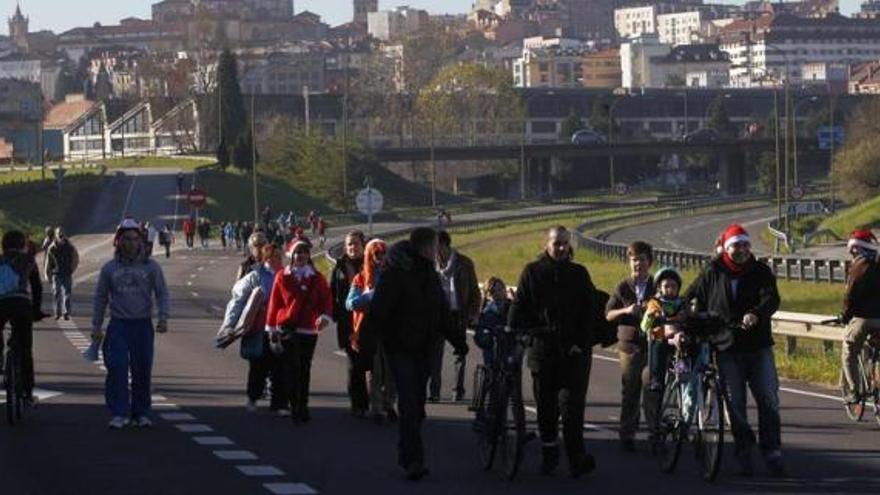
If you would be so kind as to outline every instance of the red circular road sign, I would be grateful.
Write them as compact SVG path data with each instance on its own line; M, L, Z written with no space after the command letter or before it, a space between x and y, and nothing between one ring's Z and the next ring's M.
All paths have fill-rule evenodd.
M187 197L187 201L190 206L194 208L202 208L206 203L207 199L207 195L205 191L198 189L193 189L188 192Z

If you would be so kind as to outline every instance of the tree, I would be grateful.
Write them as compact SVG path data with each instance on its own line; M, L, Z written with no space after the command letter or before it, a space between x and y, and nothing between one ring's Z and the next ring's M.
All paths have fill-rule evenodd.
M229 149L226 143L225 139L220 141L217 150L216 155L219 166L224 169L228 167L230 163Z
M220 127L214 137L215 141L219 137L227 143L237 144L240 135L245 129L248 121L244 106L244 102L239 82L236 56L226 48L221 55L217 68L217 85L208 102L211 110L208 122L217 123Z
M709 117L707 127L716 131L721 136L727 138L732 138L736 136L736 128L730 120L726 107L726 98L722 95L718 95L710 105L709 112Z
M573 108L572 108L567 118L562 122L560 137L563 141L569 141L574 133L578 130L583 129L585 125L582 119L578 116Z
M842 192L843 198L852 203L866 200L880 195L880 169L877 165L880 161L880 142L877 138L880 133L880 98L871 98L865 100L853 113L846 125L846 139L843 146L834 157L834 168L833 175L836 188Z
M255 152L254 147L254 143L250 132L245 132L240 135L236 144L233 150L233 160L236 167L241 170L250 170L254 165L254 156Z
M598 97L594 100L589 121L591 129L604 134L607 136L610 131L611 122L610 117L610 104L600 97ZM615 124L615 130L617 130L617 126Z

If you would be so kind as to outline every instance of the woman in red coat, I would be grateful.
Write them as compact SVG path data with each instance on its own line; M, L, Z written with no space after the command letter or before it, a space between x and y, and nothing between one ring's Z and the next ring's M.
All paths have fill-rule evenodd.
M291 259L290 265L276 275L268 305L266 327L272 343L283 343L282 359L287 379L292 418L295 423L307 422L311 419L308 409L308 402L311 364L319 333L331 322L332 300L330 289L326 278L314 268L310 256L311 244L307 238L299 237L288 243L287 252Z

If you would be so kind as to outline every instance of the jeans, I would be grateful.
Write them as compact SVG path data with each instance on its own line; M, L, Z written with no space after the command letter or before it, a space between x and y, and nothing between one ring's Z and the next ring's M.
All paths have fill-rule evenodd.
M33 344L33 318L31 302L25 299L16 297L0 300L0 369L2 371L4 351L4 337L3 330L8 321L11 327L10 342L15 348L20 359L24 390L26 396L31 396L34 385Z
M781 449L781 425L778 394L779 382L772 347L767 347L758 351L746 352L720 352L717 357L722 378L727 386L729 413L737 454L749 449L755 444L755 435L748 422L746 387L750 389L758 410L760 448L765 456Z
M370 379L369 395L370 399L370 408L373 413L379 413L393 409L396 399L397 392L392 373L388 361L387 354L380 345L374 354Z
M351 404L351 408L353 412L365 412L368 410L370 401L366 378L366 370L364 365L365 357L360 353L355 351L348 345L345 350L348 360L348 372L347 389Z
M651 339L648 345L649 359L650 377L651 381L663 385L665 380L670 354L673 348L663 340L657 340Z
M52 275L54 304L54 316L69 315L71 305L72 275L57 273Z
M307 412L310 387L310 377L312 360L317 342L318 336L294 333L285 345L285 351L283 355L285 374L291 411L295 416Z
M281 359L269 350L268 336L264 332L263 355L256 359L249 360L247 395L251 401L257 401L264 395L267 377L271 380L271 387L270 410L276 410L285 409L287 405L286 383Z
M566 453L570 461L577 458L585 453L583 438L585 403L591 368L591 353L579 353L572 356L559 356L541 361L539 370L532 373L533 379L534 396L537 403L538 426L543 447L557 446L560 417L563 425L563 436Z
M647 391L647 374L646 359L647 355L646 342L642 339L635 353L619 352L619 359L622 375L621 379L622 393L619 436L625 440L633 439L638 429L640 418L640 405L644 413L645 421L650 433L653 434L656 428L656 411L659 400L659 393Z
M842 353L842 357L844 377L854 398L866 391L861 390L862 385L862 381L859 375L858 358L870 333L880 331L880 319L853 318L849 323L847 327Z
M401 467L406 468L415 462L424 464L424 447L421 436L421 426L426 416L425 409L427 383L430 373L429 353L421 354L413 354L393 352L387 352L388 362L397 387L398 396L399 424L398 462Z
M435 335L432 341L431 358L430 393L431 397L439 398L441 394L443 360L446 343L445 337L441 335ZM466 365L466 356L455 352L454 359L455 385L452 393L456 397L462 397L465 393ZM452 317L455 322L457 332L466 335L466 329L457 313L454 313Z
M105 395L106 403L114 416L138 418L150 412L151 405L151 376L153 357L154 331L152 321L148 319L128 320L110 319L103 345L104 361L107 372L105 387ZM129 393L129 371L131 375L131 390Z

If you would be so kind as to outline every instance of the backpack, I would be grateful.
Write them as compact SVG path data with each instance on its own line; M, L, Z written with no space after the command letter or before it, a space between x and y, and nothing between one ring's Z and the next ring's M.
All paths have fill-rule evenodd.
M21 277L6 259L0 258L0 297L11 295L19 291L20 287Z

